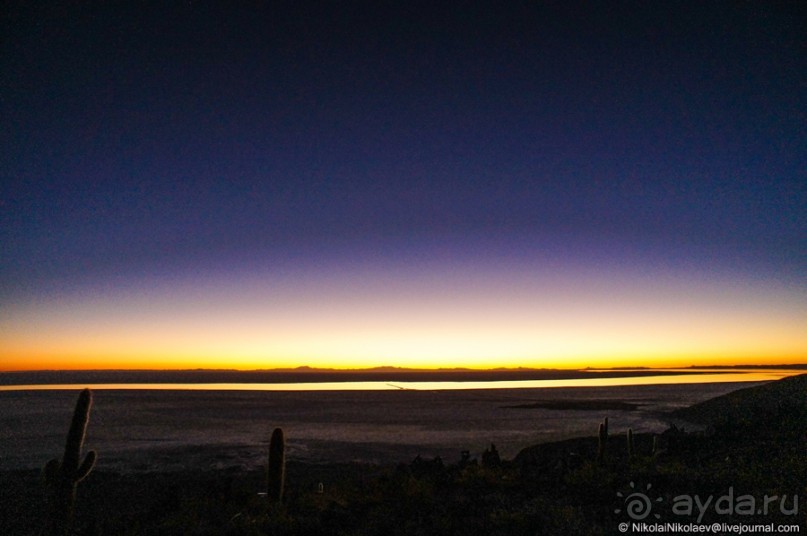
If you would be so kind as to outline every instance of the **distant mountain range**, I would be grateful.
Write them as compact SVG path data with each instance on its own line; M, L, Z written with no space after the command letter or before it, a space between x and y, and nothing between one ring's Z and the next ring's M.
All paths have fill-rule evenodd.
M306 367L253 370L248 371L220 369L166 370L57 370L0 372L0 385L90 384L127 383L306 383L380 381L494 381L549 380L599 378L680 374L701 374L717 370L729 372L741 369L785 369L798 370L807 369L807 364L795 365L774 365L695 367L674 370L643 368L584 369L580 370L556 369L502 368L480 370L463 368L419 369L385 366L362 369L332 369Z

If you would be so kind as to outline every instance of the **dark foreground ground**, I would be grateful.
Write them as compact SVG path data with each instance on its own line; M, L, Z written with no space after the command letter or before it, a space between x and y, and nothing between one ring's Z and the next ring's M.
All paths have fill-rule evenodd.
M453 535L620 534L620 523L629 523L627 533L637 533L632 523L723 524L716 533L728 533L727 525L798 526L803 534L807 527L807 374L741 390L677 412L673 417L707 425L706 431L690 433L674 427L656 437L637 433L632 456L628 454L626 431L612 421L602 460L598 460L598 437L594 436L526 448L514 460L500 461L492 454L476 460L415 459L397 466L288 464L286 493L282 504L271 506L261 494L267 483L262 471L126 473L92 472L78 487L75 534L100 535L153 534L314 535ZM25 471L0 474L0 535L40 534L48 516L48 491L39 472Z

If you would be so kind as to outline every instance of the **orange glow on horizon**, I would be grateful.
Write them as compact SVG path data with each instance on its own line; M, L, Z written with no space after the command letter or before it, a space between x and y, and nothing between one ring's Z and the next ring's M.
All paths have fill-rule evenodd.
M0 370L87 369L236 369L245 370L300 367L351 369L385 366L428 369L447 368L489 369L494 368L678 367L718 365L791 364L807 362L807 291L790 287L740 285L734 282L628 278L614 275L569 274L540 277L527 272L477 275L448 274L406 278L398 274L381 277L337 276L269 283L259 278L175 285L170 288L64 296L38 302L11 304L0 314Z
M329 360L263 359L235 358L223 359L213 356L188 355L184 356L125 354L91 354L73 355L65 353L54 355L7 355L0 372L47 370L165 370L222 369L244 371L309 367L317 369L349 370L389 367L429 370L459 368L473 370L487 370L499 368L512 368L577 370L589 368L598 369L644 367L662 369L687 368L693 366L746 366L766 365L770 366L807 364L807 354L782 355L749 354L741 355L671 355L635 358L600 356L577 357L560 360L503 359L470 361L462 360L435 363L428 360L369 361L355 361L350 363Z

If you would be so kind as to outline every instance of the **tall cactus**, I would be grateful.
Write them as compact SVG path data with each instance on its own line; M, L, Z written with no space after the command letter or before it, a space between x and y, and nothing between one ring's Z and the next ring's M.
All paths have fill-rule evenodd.
M607 416L599 426L598 433L598 453L597 458L598 462L602 463L604 459L606 447L608 436L608 419Z
M285 442L283 430L277 427L273 432L270 442L268 464L268 482L267 495L270 503L281 503L283 495L285 476Z
M76 405L67 437L62 461L55 459L50 460L45 467L45 480L53 488L51 517L49 525L49 533L54 536L68 534L72 523L77 484L89 474L96 462L96 454L94 450L88 452L82 463L79 465L80 457L92 404L92 395L89 389L84 389L79 395Z
M629 428L627 432L627 442L628 458L631 459L633 458L635 453L634 444L634 440L632 428Z

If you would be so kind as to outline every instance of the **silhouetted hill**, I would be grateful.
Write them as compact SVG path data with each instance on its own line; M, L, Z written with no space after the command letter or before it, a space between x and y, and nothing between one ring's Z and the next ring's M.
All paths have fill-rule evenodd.
M673 417L697 423L709 425L724 432L734 434L752 427L759 431L774 432L779 435L804 434L807 430L807 373L740 390L673 412Z

